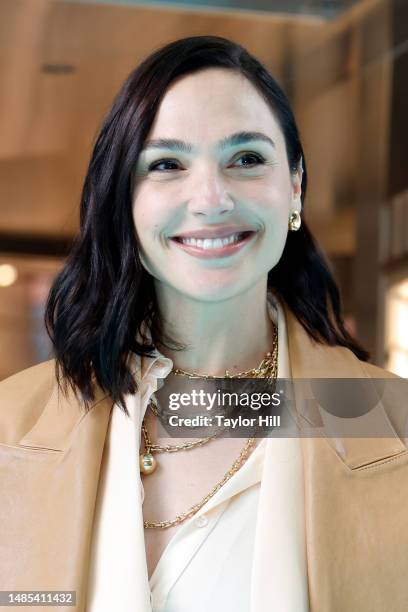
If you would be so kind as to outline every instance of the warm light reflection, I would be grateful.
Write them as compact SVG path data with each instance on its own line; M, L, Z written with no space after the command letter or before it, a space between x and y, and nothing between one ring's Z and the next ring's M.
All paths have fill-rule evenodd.
M408 280L404 280L391 288L388 292L386 300L386 324L385 345L387 356L387 361L386 368L403 377L408 377Z
M404 281L397 286L396 290L400 296L408 300L408 280L407 280L405 281Z
M0 264L0 287L7 287L13 285L17 279L18 273L16 267L10 264Z

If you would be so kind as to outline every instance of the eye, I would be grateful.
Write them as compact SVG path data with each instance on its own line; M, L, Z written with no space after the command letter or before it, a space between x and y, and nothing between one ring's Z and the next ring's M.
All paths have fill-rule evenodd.
M148 170L150 172L158 171L161 172L165 172L177 170L181 170L182 168L180 164L177 160L173 159L163 159L152 163L149 165Z
M232 163L240 168L249 168L266 163L263 157L256 153L249 152L241 155Z

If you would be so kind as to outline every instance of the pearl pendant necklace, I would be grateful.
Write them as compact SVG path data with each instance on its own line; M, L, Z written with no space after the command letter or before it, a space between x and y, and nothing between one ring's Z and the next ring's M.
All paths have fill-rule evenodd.
M145 452L139 455L139 461L140 473L145 476L152 474L158 468L158 462L152 453L165 452L175 452L183 450L188 450L205 444L216 437L222 432L222 427L210 436L191 442L184 443L180 445L174 445L160 446L153 443L148 433L144 419L141 427L144 440ZM275 326L274 348L273 352L268 352L266 356L258 367L235 375L230 375L227 369L224 376L213 376L207 375L201 376L197 376L189 372L177 369L173 370L175 374L189 377L190 378L200 378L209 379L250 377L258 378L269 377L276 380L277 370L277 330ZM151 399L148 406L158 418L159 415L155 402Z
M190 442L184 443L180 445L174 445L160 446L152 443L147 430L144 420L142 423L142 432L144 440L145 452L139 455L139 463L140 473L146 476L152 474L158 466L158 462L152 453L165 452L176 452L182 450L186 450L203 445L219 435L219 431L206 438L200 439ZM154 402L150 400L149 406L153 413L158 416L158 412Z
M140 454L139 458L140 472L145 475L148 475L154 472L157 466L157 462L152 453L147 451L143 454Z

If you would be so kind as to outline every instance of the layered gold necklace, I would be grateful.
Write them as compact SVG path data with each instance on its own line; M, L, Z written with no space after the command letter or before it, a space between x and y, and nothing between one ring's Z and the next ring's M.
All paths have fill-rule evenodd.
M251 437L246 442L238 457L223 477L204 498L192 506L185 512L178 515L173 519L156 522L144 520L144 528L162 529L174 526L195 515L239 469L246 461L255 443L255 438ZM278 343L277 328L274 324L273 335L273 350L267 354L256 368L232 375L227 369L224 376L200 375L188 372L179 368L175 368L171 371L176 375L197 379L248 378L269 378L273 380L277 379ZM157 466L157 461L153 454L164 452L177 452L183 450L188 450L205 444L219 436L220 430L208 437L177 445L168 445L162 446L153 444L147 429L144 418L141 426L145 450L140 456L140 472L145 476L152 474ZM156 416L160 416L154 401L150 399L148 407Z

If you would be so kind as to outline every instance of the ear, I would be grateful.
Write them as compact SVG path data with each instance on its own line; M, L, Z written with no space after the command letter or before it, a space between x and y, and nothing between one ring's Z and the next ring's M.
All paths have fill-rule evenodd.
M293 170L291 174L292 184L292 208L301 212L302 205L301 204L301 190L303 170L303 161L301 157L300 160L295 170Z

